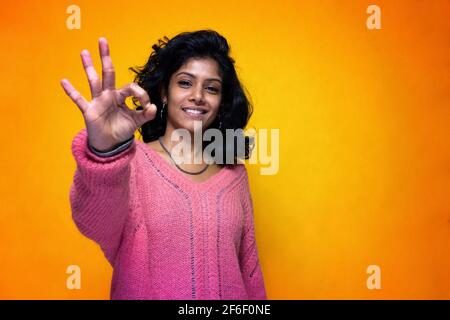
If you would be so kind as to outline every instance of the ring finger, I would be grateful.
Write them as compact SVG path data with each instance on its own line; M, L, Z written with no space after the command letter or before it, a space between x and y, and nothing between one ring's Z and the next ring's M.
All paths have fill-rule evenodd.
M102 84L95 69L93 65L92 60L90 53L86 50L81 51L81 56L84 69L87 76L91 92L92 99L93 98L97 97L101 94L102 90Z

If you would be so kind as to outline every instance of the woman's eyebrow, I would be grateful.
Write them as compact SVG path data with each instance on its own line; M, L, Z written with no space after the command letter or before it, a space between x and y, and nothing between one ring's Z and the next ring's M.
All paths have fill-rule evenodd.
M182 71L182 72L177 73L176 75L185 74L193 78L196 78L196 76L190 73ZM217 81L221 83L222 83L220 79L216 78L209 78L205 80L210 81Z

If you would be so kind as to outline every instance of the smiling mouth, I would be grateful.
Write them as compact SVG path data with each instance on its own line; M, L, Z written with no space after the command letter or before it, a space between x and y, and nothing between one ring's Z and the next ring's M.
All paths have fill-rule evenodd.
M182 107L181 109L186 113L192 115L202 115L207 113L207 111L202 109L188 108Z

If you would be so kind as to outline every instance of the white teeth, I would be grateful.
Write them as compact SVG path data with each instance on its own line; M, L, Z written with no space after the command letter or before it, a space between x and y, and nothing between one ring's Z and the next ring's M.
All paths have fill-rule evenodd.
M189 113L196 114L202 114L205 112L201 110L189 109L185 108L184 110Z

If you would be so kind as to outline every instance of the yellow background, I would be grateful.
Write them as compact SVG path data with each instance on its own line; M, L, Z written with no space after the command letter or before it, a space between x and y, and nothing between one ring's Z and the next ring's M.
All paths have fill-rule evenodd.
M152 44L165 35L170 38L180 32L208 28L216 30L229 40L240 77L250 94L256 109L250 123L256 128L280 128L280 170L276 176L261 176L257 165L248 165L255 210L255 222L260 257L269 299L450 299L450 18L450 2L445 0L425 1L298 1L23 1L3 1L0 13L1 140L0 221L0 299L108 299L112 271L98 246L80 234L71 219L68 193L75 168L70 149L71 140L84 125L80 112L60 88L59 80L65 76L89 99L89 93L79 54L85 48L91 52L99 69L97 39L104 35L109 41L119 87L133 79L128 67L144 64ZM366 7L372 3L380 6L382 30L367 30L366 25ZM66 285L66 267L72 264L81 266L81 290L67 290ZM373 264L381 267L381 290L369 290L366 286L366 267ZM66 7L76 3L81 9L81 30L68 30Z

